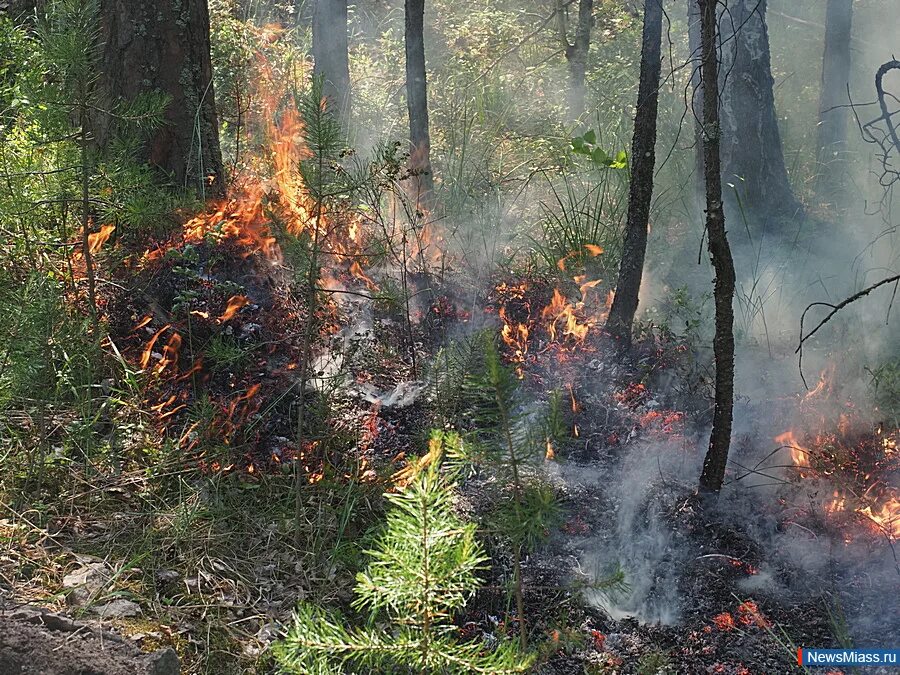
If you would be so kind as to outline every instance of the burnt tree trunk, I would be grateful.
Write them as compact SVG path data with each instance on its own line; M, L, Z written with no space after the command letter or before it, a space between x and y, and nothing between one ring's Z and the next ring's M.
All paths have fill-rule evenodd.
M164 113L165 123L152 133L143 149L143 159L165 171L177 185L196 190L202 197L223 195L225 191L224 173L220 149L210 53L209 13L206 0L171 0L155 3L134 2L127 0L101 0L101 11L103 50L103 69L98 82L99 90L110 105L119 100L132 100L138 95L152 91L161 91L171 99ZM95 121L95 137L102 146L114 135L114 118L102 118Z
M591 31L593 20L593 0L578 0L578 16L575 30L574 43L569 43L566 25L566 8L569 3L562 0L557 0L556 6L559 37L563 44L569 69L569 88L567 102L569 113L572 118L579 118L585 110L587 64L589 56Z
M725 228L720 159L720 134L718 90L718 62L716 50L716 0L700 0L702 28L703 137L704 151L704 168L706 187L706 221L708 248L715 274L714 290L715 316L714 356L715 360L715 400L712 430L700 480L701 490L706 493L718 493L723 483L730 444L733 410L734 368L733 299L735 287L735 270Z
M648 225L653 189L657 127L658 95L661 67L662 20L663 16L662 0L645 0L639 87L632 147L630 191L625 237L615 296L606 325L609 332L624 345L630 345L633 322L638 305L648 234Z
M349 67L348 14L348 0L317 0L313 16L312 49L314 60L314 76L320 78L323 84L323 94L338 117L345 132L348 130L351 100Z
M801 210L791 188L785 164L775 109L766 13L767 0L731 0L719 19L722 66L719 72L721 96L721 158L724 181L734 185L739 194L742 207L766 226L772 218L795 216Z
M848 107L841 107L849 105L848 86L850 75L851 57L850 50L852 19L852 0L827 0L826 23L819 108L819 120L817 144L817 158L820 165L820 179L817 186L820 193L826 194L839 185L839 166L835 165L835 159L839 160L846 147L846 133L848 118Z
M433 190L433 179L430 158L430 142L426 68L424 44L424 10L425 0L405 0L405 36L407 101L408 105L410 150L410 166L414 174L413 179L417 201L425 204L430 200Z

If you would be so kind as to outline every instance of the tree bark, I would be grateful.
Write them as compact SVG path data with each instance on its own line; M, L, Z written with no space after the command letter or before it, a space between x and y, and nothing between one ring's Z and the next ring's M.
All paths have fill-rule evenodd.
M424 45L424 10L425 0L405 0L405 36L407 101L408 105L410 142L410 166L414 173L413 179L417 201L425 205L430 201L433 191L433 179L430 158L430 141L426 67Z
M690 103L694 124L694 157L695 171L694 175L695 203L698 214L705 197L705 193L703 149L703 94L701 78L702 59L701 30L701 20L699 0L688 0L688 36L691 65L691 96Z
M586 84L586 74L589 55L591 30L593 22L593 0L578 0L578 18L575 31L574 43L569 43L566 25L566 8L570 3L563 0L556 0L557 16L557 31L564 48L569 70L569 90L567 98L567 103L570 117L578 118L585 112Z
M848 108L842 107L850 104L847 89L850 76L851 57L850 50L852 19L852 0L828 0L826 12L826 23L819 108L819 118L817 150L817 158L820 165L820 178L817 187L821 195L827 193L839 184L837 166L828 166L839 160L846 147L846 133L848 118Z
M223 195L225 191L224 172L220 149L210 53L209 14L206 0L171 0L155 3L133 2L129 0L101 0L101 12L103 51L103 69L98 82L100 95L112 106L116 101L131 100L145 92L160 91L171 97L164 115L165 123L151 135L142 151L143 159L165 171L178 186L195 189L202 197ZM115 118L100 115L95 128L96 141L103 145L114 135Z
M722 67L719 73L721 96L721 158L724 180L734 185L739 195L742 208L770 228L772 218L795 216L801 207L791 189L785 164L775 109L766 14L767 0L731 0L719 18Z
M661 67L662 20L663 16L662 0L645 0L639 87L632 147L630 193L625 237L615 297L606 324L607 330L623 345L630 345L633 322L638 305L648 234L648 224L652 199L657 128L658 95Z
M23 21L30 23L37 12L42 12L45 4L45 0L11 0L5 3L0 3L0 16L8 16L16 22Z
M313 18L312 52L314 59L314 75L323 81L323 95L340 121L345 132L349 130L351 98L349 69L348 10L347 0L317 0Z
M708 248L715 274L714 290L715 316L714 356L715 360L715 401L711 436L700 479L701 490L706 493L718 493L723 483L730 444L733 413L734 365L733 300L735 285L735 271L725 227L721 185L719 104L718 97L718 62L716 50L716 0L700 0L702 27L702 57L704 160L706 188L706 221Z

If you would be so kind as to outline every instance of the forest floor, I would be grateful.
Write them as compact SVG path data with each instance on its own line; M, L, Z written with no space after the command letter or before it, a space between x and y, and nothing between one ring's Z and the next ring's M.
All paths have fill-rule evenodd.
M521 379L522 409L546 404L551 391L561 392L568 437L529 470L551 485L562 505L560 521L547 527L546 541L523 561L526 614L531 644L542 653L539 673L793 673L796 646L836 646L846 639L844 617L866 616L884 597L884 587L873 582L893 545L883 532L855 521L852 551L826 554L819 567L829 578L812 576L796 549L778 549L799 536L811 541L806 557L817 557L851 526L803 505L802 472L791 471L762 501L735 479L716 505L702 504L694 491L710 417L708 379L691 364L691 346L669 335L647 332L625 357L596 328L581 340L562 332L568 316L584 322L601 314L607 302L599 292L562 304L547 279L508 276L475 288L451 275L409 277L414 294L429 299L412 308L409 322L399 306L369 296L382 280L341 269L330 282L341 289L320 312L321 338L311 382L313 419L301 448L295 442L300 328L305 311L291 290L290 269L273 263L252 244L226 235L193 239L179 233L149 249L101 254L101 305L110 335L103 348L122 366L118 377L93 404L107 439L103 464L65 465L30 488L45 496L39 504L6 504L0 532L7 543L0 559L5 642L18 661L3 672L98 672L158 672L134 652L179 653L185 672L269 672L268 647L279 638L299 598L346 608L366 542L383 511L382 493L392 488L393 475L424 449L429 429L450 413L435 393L447 348L480 330L510 328L504 354ZM497 542L484 586L459 620L460 636L489 643L519 630L509 596L510 552ZM737 408L769 427L738 437L732 458L749 467L771 451L771 437L790 424L787 401L772 401L764 409ZM475 518L489 509L491 474L479 470L461 484L459 509ZM51 451L62 442L69 421L48 410L42 441ZM48 652L93 660L93 671L41 665ZM43 607L78 619L36 620L8 613L22 606ZM900 621L885 616L879 641L900 638ZM293 467L298 457L304 468L298 517ZM598 590L598 581L622 569L622 587ZM517 344L515 326L530 321L528 337ZM125 636L104 640L98 626ZM862 576L867 557L878 570Z

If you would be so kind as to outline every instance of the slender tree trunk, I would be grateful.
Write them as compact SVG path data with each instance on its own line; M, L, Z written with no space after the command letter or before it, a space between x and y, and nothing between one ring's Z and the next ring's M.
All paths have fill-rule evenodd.
M817 158L820 165L820 179L817 184L818 193L826 197L839 183L839 161L846 146L846 133L849 110L845 106L849 105L849 98L847 89L850 77L851 56L850 50L852 19L852 0L828 0L827 8L819 112Z
M424 44L424 12L425 0L405 0L405 9L406 82L410 137L410 165L415 174L414 179L415 190L418 203L428 205L433 192L433 179L430 158L430 142L426 68Z
M721 96L721 158L724 181L735 186L744 209L766 225L771 218L795 216L801 208L791 189L785 164L775 108L766 15L767 0L730 0L719 18L722 68L719 73Z
M134 2L130 0L101 0L103 55L103 71L99 79L99 90L110 105L119 100L132 100L138 95L152 91L161 91L171 98L165 112L166 123L153 133L143 149L143 159L165 171L180 186L195 189L202 197L223 195L225 190L224 172L220 149L210 53L209 14L206 0L169 0L154 3ZM95 140L102 145L114 135L114 119L98 118L95 123Z
M661 67L661 48L663 11L662 0L645 0L640 77L632 147L630 193L625 238L615 296L606 325L610 333L624 345L630 345L633 321L638 305L648 234L648 226L653 189L657 127L658 95Z
M578 18L576 26L574 43L569 42L567 31L566 8L570 3L563 0L556 0L557 20L557 28L558 36L563 45L569 68L569 88L567 103L570 117L577 118L585 112L586 75L590 46L590 37L592 25L593 0L578 0Z
M704 158L706 189L706 220L708 247L715 273L714 293L715 315L714 355L715 361L715 402L712 431L700 481L701 490L707 493L716 493L721 489L727 462L732 428L734 369L733 302L735 283L735 270L726 233L722 200L720 154L720 132L718 98L718 62L716 50L716 0L700 0L702 23L702 76L703 88Z
M329 100L332 110L336 112L346 133L349 127L351 99L349 67L348 14L348 0L317 0L313 18L313 36L312 51L314 59L314 75L323 80L323 96Z
M698 214L705 197L705 193L703 149L703 94L701 78L702 59L701 30L701 20L699 0L688 0L688 34L691 65L691 95L690 104L694 125L694 162L695 166L694 183L696 206Z

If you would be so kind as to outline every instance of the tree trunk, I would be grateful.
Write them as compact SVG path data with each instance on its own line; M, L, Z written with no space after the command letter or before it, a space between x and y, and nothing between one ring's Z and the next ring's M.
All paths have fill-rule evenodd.
M704 160L706 188L706 220L708 247L715 273L714 293L715 315L714 355L715 361L715 400L712 430L700 480L701 491L715 494L721 489L726 469L732 427L734 370L733 299L735 284L735 270L726 233L722 200L720 154L719 140L720 134L718 100L718 67L716 49L716 0L700 0L702 27L702 57Z
M0 16L8 16L16 22L24 21L30 23L37 12L42 12L45 4L45 0L11 0L8 2L0 3Z
M578 0L578 19L575 32L574 44L569 43L566 26L566 7L567 3L562 0L557 0L556 4L557 14L557 30L564 49L569 68L570 81L567 101L570 118L578 118L585 112L586 75L590 46L590 37L592 25L593 0Z
M723 11L719 20L722 67L719 74L721 94L721 158L724 181L734 185L739 195L743 209L766 225L769 218L794 217L801 208L791 189L785 164L775 109L766 14L767 0L730 0L727 11Z
M165 171L177 185L196 189L201 197L223 195L225 190L224 173L220 149L210 53L209 16L206 0L170 0L154 3L133 2L129 0L101 0L103 54L103 70L98 82L100 94L110 103L121 100L132 100L138 95L152 91L161 91L171 98L164 115L166 123L153 133L143 149L143 159ZM114 118L97 119L95 131L96 141L101 144L107 143L113 134Z
M314 76L322 79L324 96L340 121L345 133L349 128L351 98L350 91L348 25L348 7L347 0L317 0L313 18L313 36L312 51L314 59Z
M410 137L410 165L415 175L413 179L417 201L424 204L429 203L433 190L433 180L430 157L429 117L427 99L427 83L423 32L424 28L424 10L425 0L406 0L405 7L406 82Z
M703 122L703 94L701 78L702 58L701 18L699 0L688 0L688 36L691 65L691 108L694 125L694 162L695 166L694 181L694 205L699 213L701 204L705 199L705 193L702 126Z
M648 226L653 188L657 127L658 95L661 67L661 48L663 11L662 0L645 0L639 87L632 147L630 193L625 238L615 295L606 326L610 333L624 345L630 345L633 321L638 305L648 233Z
M849 109L845 107L850 103L847 89L850 76L851 57L850 50L852 18L852 0L828 0L827 9L819 113L817 156L820 167L820 179L817 185L818 191L825 197L839 184L839 167L833 164L835 159L839 160L846 147L846 133Z

